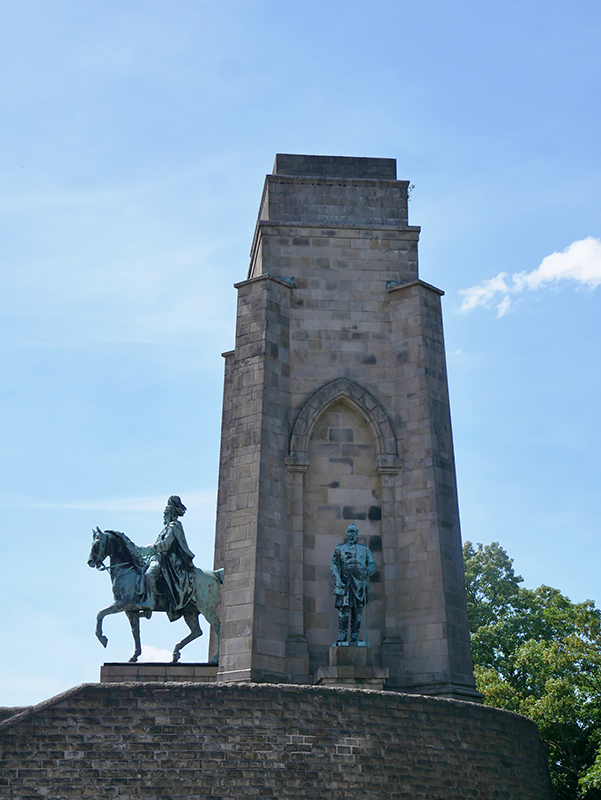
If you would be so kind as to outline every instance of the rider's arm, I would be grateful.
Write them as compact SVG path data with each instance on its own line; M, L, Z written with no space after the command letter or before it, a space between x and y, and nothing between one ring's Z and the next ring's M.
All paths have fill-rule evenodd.
M154 546L156 553L163 553L169 551L174 541L175 536L172 528L170 524L166 530L163 535L159 536Z

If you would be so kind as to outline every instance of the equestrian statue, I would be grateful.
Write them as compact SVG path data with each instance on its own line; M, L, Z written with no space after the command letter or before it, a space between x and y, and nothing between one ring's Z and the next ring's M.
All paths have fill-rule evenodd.
M210 663L218 664L219 652L220 622L216 612L220 585L223 581L223 568L215 571L198 569L193 563L194 555L188 546L179 517L185 514L186 508L178 496L170 496L163 515L164 527L153 544L141 547L137 546L123 532L95 529L88 563L90 567L109 571L115 602L97 614L96 636L105 648L108 641L102 630L102 621L108 615L125 612L129 620L136 648L129 662L136 662L141 653L139 617L150 618L153 611L164 611L172 622L183 617L190 630L189 634L174 647L173 662L178 662L183 647L203 634L198 619L201 613L217 634L217 652ZM108 556L109 566L103 563Z

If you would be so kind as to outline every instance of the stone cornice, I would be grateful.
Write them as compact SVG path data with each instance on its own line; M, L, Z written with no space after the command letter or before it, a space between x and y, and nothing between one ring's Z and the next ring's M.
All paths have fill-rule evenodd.
M294 287L293 279L273 275L269 273L266 273L256 276L234 284L234 288L239 289L253 283L266 280L271 280L289 289L293 289Z
M386 289L387 293L391 293L406 289L415 286L420 286L432 291L442 297L446 292L430 284L419 279L417 280L411 281L387 287Z
M370 177L366 178L339 176L309 176L278 174L266 174L266 183L284 182L289 183L309 185L319 184L324 185L335 185L339 186L351 184L356 184L364 186L379 186L383 185L387 188L396 185L406 189L409 187L410 181L388 178L378 178Z

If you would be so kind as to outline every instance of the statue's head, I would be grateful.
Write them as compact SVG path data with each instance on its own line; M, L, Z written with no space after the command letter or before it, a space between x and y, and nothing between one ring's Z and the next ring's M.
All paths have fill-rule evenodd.
M356 526L351 524L347 527L346 532L347 541L353 544L357 543L358 537L358 530Z
M185 514L187 509L183 504L179 496L170 496L164 511L164 519L165 523L172 521Z

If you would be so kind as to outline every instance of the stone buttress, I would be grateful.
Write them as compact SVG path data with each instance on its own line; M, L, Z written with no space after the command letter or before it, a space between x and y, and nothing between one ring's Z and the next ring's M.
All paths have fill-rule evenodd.
M397 181L395 159L383 159L277 155L272 175L267 175L255 233L247 279L239 283L235 350L225 353L225 381L216 540L215 567L226 569L221 601L222 639L218 680L311 683L319 669L327 665L329 649L338 632L329 566L333 550L352 521L378 561L362 636L370 641L369 662L388 669L387 689L477 700L470 652L440 298L443 292L418 278L418 227L408 225L407 200L408 181Z

